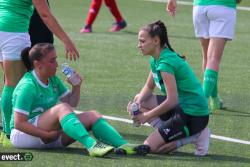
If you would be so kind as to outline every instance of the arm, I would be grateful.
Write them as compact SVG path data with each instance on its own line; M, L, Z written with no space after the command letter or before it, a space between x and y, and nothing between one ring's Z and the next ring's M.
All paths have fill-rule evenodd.
M46 141L52 141L58 137L59 133L60 132L55 131L51 131L49 132L41 129L34 126L30 123L29 123L26 115L16 112L14 114L14 125L15 129L17 129L23 132L33 136L38 137L45 140Z
M151 95L155 87L155 85L153 79L152 72L150 72L146 82L144 86L140 92L140 93L135 96L134 101L139 104L140 104Z
M174 107L178 104L178 95L177 91L176 82L174 75L170 74L166 72L161 72L161 74L165 87L167 91L167 97L165 101L163 102L158 106L151 110L147 112L142 112L142 114L139 114L137 118L136 118L139 122L143 123L147 122L153 118L157 117L164 113L164 112L168 111Z
M79 56L79 54L74 44L68 36L64 31L56 19L52 14L50 10L46 1L47 0L32 0L33 4L35 7L38 13L43 21L50 30L63 42L65 48L66 54L66 58L70 57L70 60L72 60L72 57L75 61Z
M72 89L70 93L69 93L65 96L60 99L63 102L67 103L72 107L76 107L78 105L80 98L80 92L82 81L82 79L79 74L75 73L74 75L78 75L75 77L77 77L81 80L79 84L74 86L69 80L70 79L66 80L72 85Z
M178 0L168 0L168 2L166 6L166 12L167 10L169 14L173 17L174 17L176 13L177 3L176 1Z

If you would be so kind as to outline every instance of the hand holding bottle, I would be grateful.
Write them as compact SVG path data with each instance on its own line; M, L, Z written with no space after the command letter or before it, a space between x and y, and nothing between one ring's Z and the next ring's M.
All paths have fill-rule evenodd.
M63 63L61 66L63 74L68 78L69 83L70 83L74 86L80 85L81 81L82 81L80 76L66 63Z

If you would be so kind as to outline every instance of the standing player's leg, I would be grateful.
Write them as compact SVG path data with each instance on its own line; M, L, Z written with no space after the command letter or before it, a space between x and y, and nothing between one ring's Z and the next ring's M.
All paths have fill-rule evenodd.
M101 7L102 1L103 0L92 0L91 3L88 13L88 15L85 21L85 24L84 29L83 27L80 31L80 33L91 33L92 31L92 25L96 18L98 14Z
M222 107L222 103L218 95L218 77L219 67L227 40L232 40L234 36L234 29L236 21L236 9L227 7L225 6L212 6L208 8L207 14L208 18L210 21L210 25L209 32L210 40L207 55L207 63L205 72L204 77L204 90L206 97L210 97L210 109L213 110L221 109Z
M22 62L23 61L18 60L14 61L5 61L5 59L3 63L4 71L5 81L2 93L1 102L1 110L3 114L2 116L4 117L4 123L5 132L7 137L3 141L3 145L7 147L11 146L10 145L9 141L7 138L9 138L10 134L10 121L12 113L12 95L15 87L18 82L21 78L25 72L26 70Z
M116 32L121 30L125 28L127 25L126 21L125 21L120 12L117 5L115 0L104 0L106 5L109 9L111 13L114 17L116 21L115 25L108 31L112 32Z
M207 62L206 69L204 73L204 78L203 87L205 95L207 98L211 97L210 100L210 109L213 110L220 109L222 108L220 100L218 94L218 77L219 67L223 53L224 48L226 43L226 39L222 38L211 38L209 43L208 52L208 57Z
M202 62L202 71L204 72L206 68L207 62L207 55L209 43L209 39L201 38L200 39L200 44L202 48L202 57L203 55Z

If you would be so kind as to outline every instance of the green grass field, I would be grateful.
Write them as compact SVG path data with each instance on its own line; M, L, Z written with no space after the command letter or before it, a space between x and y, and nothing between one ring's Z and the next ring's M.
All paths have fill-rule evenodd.
M192 6L179 5L177 16L172 19L165 11L165 3L148 2L140 0L117 0L119 7L128 23L126 30L116 33L111 33L107 32L114 20L104 4L93 26L94 33L81 35L79 31L83 24L88 11L90 0L86 1L80 0L69 1L65 0L50 0L51 9L65 30L75 42L80 53L80 59L76 62L71 62L65 59L63 46L61 42L56 39L55 43L57 50L59 63L68 62L84 77L84 81L81 92L81 101L76 110L86 110L95 109L106 115L125 118L129 118L126 112L126 105L143 86L149 71L148 58L142 56L137 49L137 33L140 27L156 20L163 20L167 26L170 42L175 50L187 57L189 62L201 81L202 80L201 63L201 50L198 40L194 38L192 19ZM150 154L146 157L132 156L119 156L112 154L104 158L95 158L89 157L80 144L76 143L66 149L50 150L22 150L11 148L4 148L0 145L0 152L32 152L34 159L30 162L0 162L0 166L104 166L184 166L250 166L250 145L228 142L212 138L208 157L197 157L193 156L194 147L191 145L185 146L176 153L168 155L154 155ZM226 109L212 113L210 119L209 126L213 134L233 138L250 141L250 109L249 105L250 99L250 70L249 65L250 59L249 55L250 37L250 23L249 21L250 11L243 11L239 10L237 16L237 22L235 35L235 39L226 46L220 70L219 89L220 94L224 101ZM131 124L109 121L131 143L142 143L152 129L148 127L133 128ZM243 0L240 6L250 7L250 0ZM62 73L58 69L58 75L63 78ZM3 80L3 74L0 72L1 80ZM0 89L2 89L2 82L0 82Z

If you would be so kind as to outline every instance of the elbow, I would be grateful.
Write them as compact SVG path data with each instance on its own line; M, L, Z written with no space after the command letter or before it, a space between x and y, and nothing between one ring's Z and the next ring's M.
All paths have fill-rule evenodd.
M79 102L78 101L76 102L72 102L71 101L70 106L74 108L77 107Z
M176 107L179 103L178 97L168 97L166 101L169 105L170 108L172 108Z

